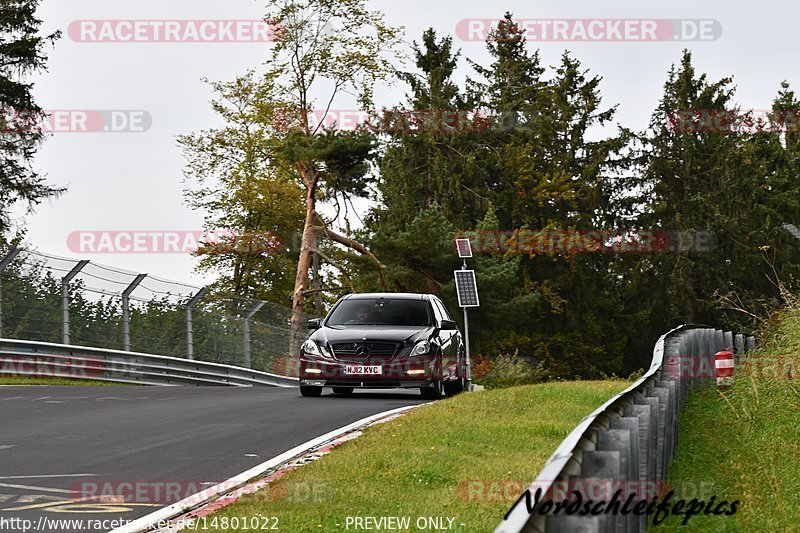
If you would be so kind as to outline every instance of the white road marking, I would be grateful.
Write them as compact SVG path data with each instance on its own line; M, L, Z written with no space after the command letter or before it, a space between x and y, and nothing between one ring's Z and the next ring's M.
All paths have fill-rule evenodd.
M13 448L17 446L18 445L0 445L0 451Z
M71 494L75 492L81 492L74 490L58 489L54 488L33 486L12 484L0 483L0 487L12 488L30 490L37 490L47 492L52 492L66 494Z
M82 477L96 477L96 474L82 473L77 474L49 474L35 475L13 476L0 476L0 480L28 479L49 478L59 478Z

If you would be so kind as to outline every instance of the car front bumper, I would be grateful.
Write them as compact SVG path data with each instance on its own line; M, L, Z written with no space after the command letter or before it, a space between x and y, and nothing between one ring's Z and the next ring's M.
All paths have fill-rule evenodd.
M300 384L304 386L329 386L363 388L422 388L434 386L434 381L440 378L441 372L437 365L437 360L435 356L422 355L414 357L399 357L389 360L342 361L324 358L310 358L302 357L300 363ZM353 372L354 367L377 367L381 370L379 374Z

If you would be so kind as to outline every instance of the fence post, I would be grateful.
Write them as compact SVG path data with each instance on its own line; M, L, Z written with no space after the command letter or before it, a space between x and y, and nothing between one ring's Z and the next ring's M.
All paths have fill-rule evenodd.
M138 274L128 287L122 292L122 310L123 314L122 318L123 324L123 351L130 351L130 296L133 291L143 280L148 274Z
M73 267L71 271L64 276L61 281L62 299L62 344L70 344L70 330L69 307L70 300L69 295L69 286L70 282L89 262L89 260L81 260Z
M187 303L185 307L186 311L186 332L187 334L186 341L187 358L193 361L194 357L193 325L192 314L192 309L195 304L206 295L208 291L208 287L202 287Z
M266 302L260 301L245 315L244 320L244 367L250 369L251 367L250 335L250 321L254 314L260 310Z
M10 250L0 261L0 338L2 338L2 274L5 269L22 250L22 248L17 247Z

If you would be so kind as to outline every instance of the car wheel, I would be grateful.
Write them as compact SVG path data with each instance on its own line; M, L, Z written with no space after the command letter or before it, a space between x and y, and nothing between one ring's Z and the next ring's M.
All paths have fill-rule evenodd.
M318 386L304 386L300 385L300 391L301 395L307 397L317 397L321 396L324 387Z
M347 395L352 395L355 388L351 387L332 387L333 391L336 394Z
M444 391L447 397L456 395L464 391L464 380L460 378L452 381L448 381L444 383Z
M421 395L425 399L437 400L444 396L444 388L442 380L434 380L434 387L426 387L420 388Z

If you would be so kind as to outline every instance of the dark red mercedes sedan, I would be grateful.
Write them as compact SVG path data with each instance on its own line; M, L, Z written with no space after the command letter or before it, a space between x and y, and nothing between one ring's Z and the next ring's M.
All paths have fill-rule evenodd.
M320 396L324 387L332 387L335 394L351 394L355 388L419 388L424 398L435 399L463 391L467 381L467 368L463 337L442 302L435 295L402 293L348 294L339 300L324 319L310 319L308 325L313 331L300 350L300 391L303 396Z

